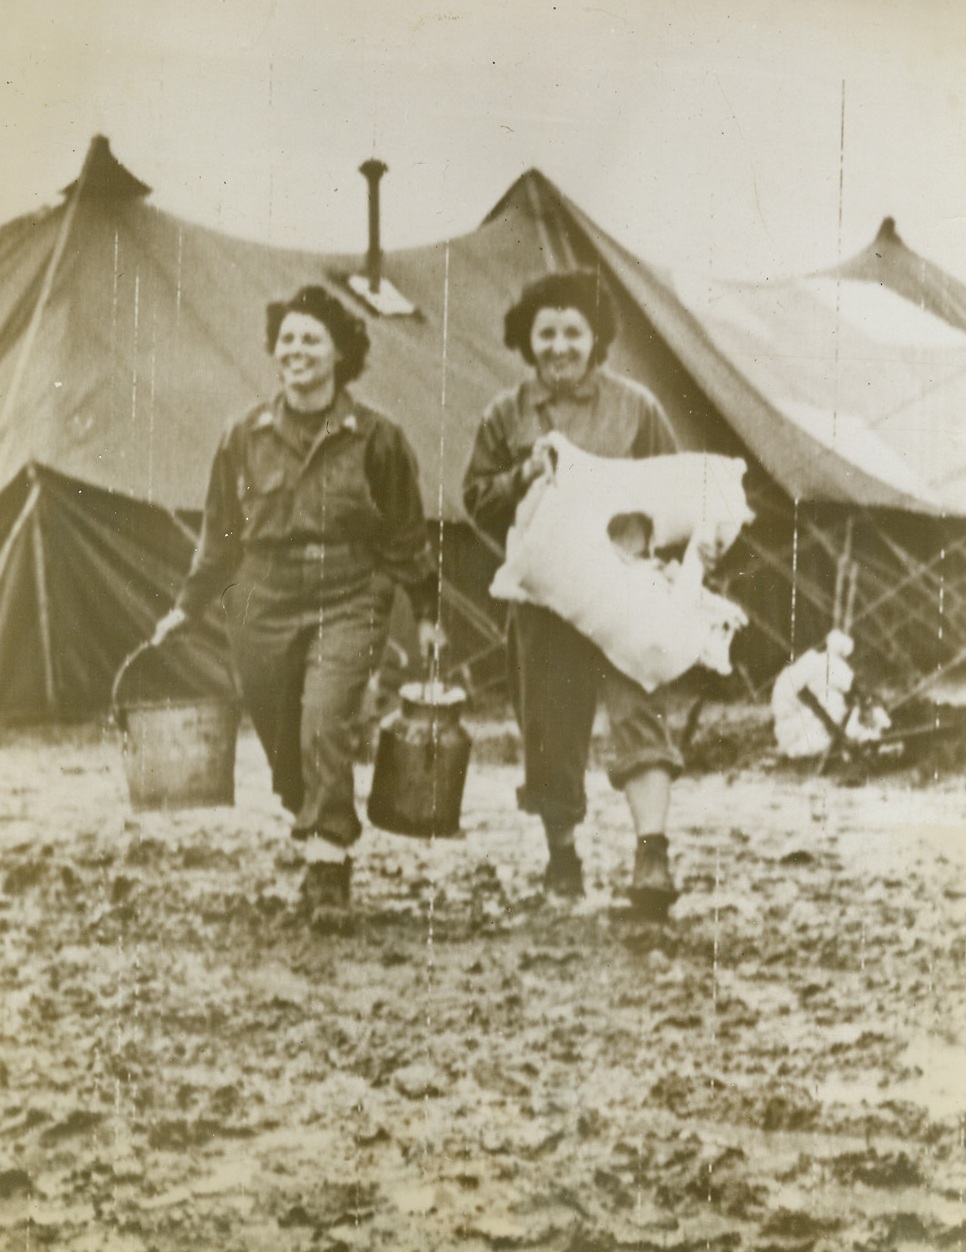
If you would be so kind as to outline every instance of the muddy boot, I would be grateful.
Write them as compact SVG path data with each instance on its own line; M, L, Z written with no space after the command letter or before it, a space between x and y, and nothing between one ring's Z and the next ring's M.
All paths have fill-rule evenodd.
M658 921L664 920L679 895L670 873L668 862L668 840L663 834L638 837L631 884L628 895L635 912L643 918Z
M348 907L350 899L351 860L347 858L341 862L319 861L307 865L301 886L300 893L303 906L308 912L313 914L318 910L344 909Z
M584 896L582 865L574 845L573 828L558 831L547 830L549 857L543 880L544 891L560 897L574 899Z

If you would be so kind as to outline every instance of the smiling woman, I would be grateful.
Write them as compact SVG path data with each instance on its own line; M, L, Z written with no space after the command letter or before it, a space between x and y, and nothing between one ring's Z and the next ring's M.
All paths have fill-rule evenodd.
M626 794L638 838L632 879L627 893L641 914L661 920L678 895L669 871L665 830L671 783L681 768L681 758L669 736L662 700L619 671L592 641L555 613L533 603L513 603L510 614L508 679L523 737L525 778L517 796L521 807L543 819L549 854L544 886L554 894L573 897L583 894L583 872L573 833L587 811L584 778L598 694L608 707L612 743L610 782ZM644 388L600 369L617 329L612 300L597 273L578 271L549 275L527 287L505 317L505 343L534 367L535 376L493 401L480 426L464 481L464 499L469 515L502 545L519 504L534 483L553 476L556 432L595 456L630 459L677 451L668 420L656 399Z
M365 324L321 287L310 286L267 308L267 348L276 361L281 392L227 429L212 465L200 545L174 609L157 625L155 643L196 617L216 595L224 607L230 644L248 710L271 765L274 788L294 817L293 835L305 849L308 866L303 890L310 907L346 904L351 866L346 852L362 832L354 801L351 728L370 678L382 660L395 584L404 587L413 604L424 652L441 642L436 622L436 575L428 544L414 457L399 426L353 398L345 386L362 372L369 346Z

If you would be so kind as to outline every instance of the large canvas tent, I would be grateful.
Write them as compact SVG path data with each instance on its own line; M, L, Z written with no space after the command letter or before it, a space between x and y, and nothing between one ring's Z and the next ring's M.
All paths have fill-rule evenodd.
M386 256L384 274L415 308L410 318L378 318L348 290L345 280L361 269L361 258L253 245L175 218L148 203L148 188L115 161L104 138L97 138L60 206L10 223L0 238L0 717L74 716L105 707L116 666L164 610L190 559L212 451L224 425L274 388L271 361L262 350L264 305L308 281L329 286L367 317L374 347L356 392L403 423L419 459L428 517L460 526L460 476L472 433L485 401L520 372L500 342L500 313L520 284L547 267L533 231L519 238L511 220L489 235ZM494 647L500 631L464 590L475 587L481 601L493 556L458 538L444 541L445 602L461 622L464 652ZM168 656L167 676L197 688L228 681L214 612L205 631ZM101 521L97 528L87 522L89 504Z
M600 231L568 201L567 212L624 298L624 322L652 345L644 374L671 411L679 435L706 446L747 456L749 491L758 517L722 570L729 592L749 610L753 624L736 646L739 666L759 693L789 657L820 641L832 625L847 625L855 632L859 659L871 679L910 694L966 661L966 287L906 247L887 217L874 241L858 255L823 273L776 282L716 282L704 274L660 273Z
M745 673L759 681L830 626L843 568L871 553L858 581L855 611L879 624L874 604L914 604L897 631L869 632L869 648L890 663L931 668L955 649L955 632L945 634L938 654L930 627L944 514L955 514L953 489L898 473L833 421L830 431L785 403L785 389L814 374L818 408L835 394L840 306L809 370L783 347L774 309L749 358L732 330L746 328L747 314L719 318L722 306L631 255L535 170L517 180L477 230L452 241L386 254L382 272L415 309L410 317L379 317L350 291L346 280L363 269L362 257L284 250L251 243L178 219L148 203L148 188L119 164L99 137L59 206L15 221L0 230L0 718L82 715L105 707L115 667L165 609L191 555L210 456L225 423L272 390L271 362L260 349L264 304L310 280L330 287L367 317L373 348L357 392L401 421L418 453L428 514L441 537L446 609L469 627L461 659L497 646L500 632L487 616L485 585L495 557L472 539L459 504L462 471L481 410L495 391L520 377L523 366L502 347L502 314L525 282L549 270L577 264L599 267L618 298L622 326L610 363L654 388L668 409L680 445L745 455L759 520L724 572L732 594L749 606L755 625L738 649ZM171 663L181 681L205 687L229 681L215 612L208 625ZM911 422L946 420L947 402L911 391ZM768 350L783 387L776 391L752 364ZM945 343L945 396L954 390L958 347ZM762 299L747 285L731 292L737 305ZM878 291L885 278L874 277L840 275ZM879 411L874 406L856 417L872 433Z
M750 401L731 398L732 411L751 413L756 402L770 410L773 428L805 436L812 447L799 457L774 448L768 440L750 436L761 463L786 492L786 503L777 502L773 536L763 544L761 532L748 537L787 584L788 639L801 650L837 621L851 628L874 676L907 686L917 673L927 681L966 658L966 294L965 286L907 248L887 217L871 245L837 267L801 278L763 284L711 282L706 276L676 279L673 290L715 351L736 372Z
M365 267L362 256L300 252L253 244L176 218L149 203L149 188L121 165L100 136L57 207L14 221L0 231L0 719L83 715L105 707L116 667L164 611L190 559L210 457L226 421L272 391L272 364L261 348L265 304L308 280L328 286L367 318L373 350L356 392L402 422L419 458L426 509L442 552L445 609L455 624L453 662L473 680L473 660L500 648L501 633L485 590L497 556L465 526L460 500L462 472L480 414L494 392L522 377L524 366L502 345L502 317L524 283L552 269L578 264L606 267L597 247L603 234L536 171L520 178L477 230L459 239L385 255L382 273L415 309L411 317L378 317L346 284ZM658 384L685 447L707 442L706 402L612 273L625 324L612 358L617 369ZM158 679L202 687L229 682L216 611L205 631L171 654ZM718 423L720 438L738 448L725 423ZM97 504L98 527L84 521Z

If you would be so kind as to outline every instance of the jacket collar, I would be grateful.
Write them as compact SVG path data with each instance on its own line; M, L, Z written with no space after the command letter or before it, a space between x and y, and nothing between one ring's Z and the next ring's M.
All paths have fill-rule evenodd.
M343 430L354 433L358 430L359 423L354 398L343 388L336 395L332 403L324 413L324 418L317 438L313 442L313 448L324 440ZM287 406L283 393L279 393L258 420L258 427L271 426L287 442L300 451L303 446L296 425L297 420Z

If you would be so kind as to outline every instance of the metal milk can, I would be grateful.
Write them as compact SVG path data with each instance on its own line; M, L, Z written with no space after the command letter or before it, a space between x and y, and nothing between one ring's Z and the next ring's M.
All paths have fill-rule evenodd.
M459 721L467 696L461 688L445 688L439 682L405 684L400 691L401 707L386 717L380 726L371 791L366 811L373 824L393 833L426 837L445 837L459 834L460 811L471 746L471 737Z

